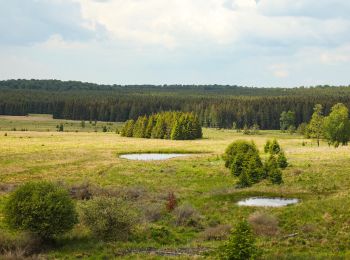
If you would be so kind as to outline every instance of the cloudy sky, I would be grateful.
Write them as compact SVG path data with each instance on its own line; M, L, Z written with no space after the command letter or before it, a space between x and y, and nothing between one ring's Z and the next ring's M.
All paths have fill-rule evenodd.
M0 0L0 79L19 78L28 78L78 80L100 83L131 84L173 84L234 84L250 86L293 86L325 84L350 85L350 0L344 0L9 0Z

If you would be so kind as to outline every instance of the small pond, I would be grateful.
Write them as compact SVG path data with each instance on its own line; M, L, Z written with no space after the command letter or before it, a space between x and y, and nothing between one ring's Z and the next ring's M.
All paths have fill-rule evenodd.
M189 156L189 154L170 154L152 153L147 153L141 154L125 154L120 156L120 158L131 160L151 161L158 160L165 160L174 158L181 157Z
M297 204L299 201L298 199L294 199L274 198L270 198L256 197L252 197L254 198L250 198L239 201L238 204L240 206L246 206L265 207L281 207L293 204Z

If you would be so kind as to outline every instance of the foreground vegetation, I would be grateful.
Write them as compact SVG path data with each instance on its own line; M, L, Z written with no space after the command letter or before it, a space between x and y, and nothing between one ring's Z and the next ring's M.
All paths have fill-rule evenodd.
M350 256L350 207L350 172L349 147L330 148L327 143L308 140L297 134L292 135L278 131L260 131L259 135L245 135L232 130L204 129L202 140L183 141L125 138L112 131L81 131L80 121L74 123L75 128L68 132L69 123L46 118L37 123L43 131L11 131L9 119L0 119L0 123L6 131L0 131L0 237L1 253L6 254L11 250L25 244L27 252L44 255L50 258L95 258L109 257L153 259L174 256L189 258L198 255L213 257L216 251L227 243L231 228L236 226L243 219L248 220L256 239L255 244L262 258L268 259L313 258L346 258ZM4 206L10 199L9 194L16 187L30 181L48 180L69 191L78 210L80 222L73 230L58 238L54 244L39 247L32 238L17 231L11 231L5 221ZM274 186L268 179L244 189L234 188L239 181L226 167L222 156L229 144L236 140L254 141L262 159L267 160L270 155L263 152L267 141L276 139L283 149L289 165L283 172L283 184ZM101 204L110 205L127 214L127 222L119 224L127 230L128 236L121 238L115 233L112 238L104 236L102 223L99 230L93 230L88 222L98 217L94 214ZM271 196L299 198L302 203L284 208L256 208L238 207L236 201L251 196ZM196 153L190 156L163 161L143 162L120 159L117 155L134 152L165 152ZM29 119L25 117L14 122L19 130ZM55 127L61 123L66 126L64 132L58 132ZM97 121L97 125L105 124Z

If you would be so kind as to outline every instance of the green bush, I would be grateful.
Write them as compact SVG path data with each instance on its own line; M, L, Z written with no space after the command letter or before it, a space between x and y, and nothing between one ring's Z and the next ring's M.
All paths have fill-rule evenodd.
M62 234L72 229L77 220L77 216L74 204L67 191L51 183L45 182L39 182L35 183L28 183L20 187L11 194L8 201L5 206L5 220L12 229L23 230L31 232L42 238L53 238L58 235Z
M135 211L124 201L114 198L98 197L84 203L81 207L81 217L82 221L92 232L95 236L101 239L106 240L122 240L127 239L132 232L137 220L137 215Z
M238 187L248 187L264 178L264 174L263 167L260 157L259 152L253 142L250 143L246 141L240 140L233 143L227 148L225 153L223 157L225 161L225 166L230 169L232 174L239 177Z
M250 226L247 221L243 221L238 223L235 229L231 235L228 242L222 247L220 247L219 258L225 260L239 260L256 259L258 255L258 250L255 244L255 238L252 231Z

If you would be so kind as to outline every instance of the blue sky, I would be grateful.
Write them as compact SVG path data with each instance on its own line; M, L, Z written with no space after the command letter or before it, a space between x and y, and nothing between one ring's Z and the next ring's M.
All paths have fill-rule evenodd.
M314 85L323 84L350 85L350 1L344 0L147 0L0 0L0 79L19 78L27 78L77 80L101 83L126 84L229 84L268 87Z

